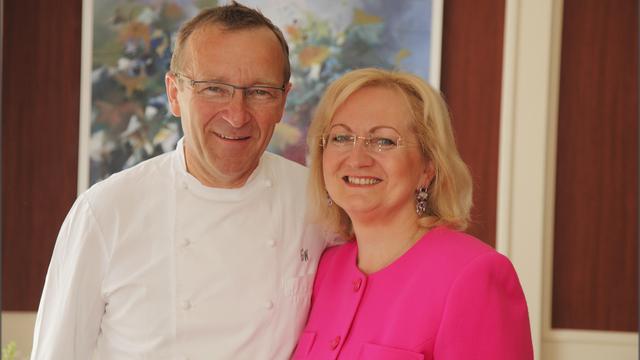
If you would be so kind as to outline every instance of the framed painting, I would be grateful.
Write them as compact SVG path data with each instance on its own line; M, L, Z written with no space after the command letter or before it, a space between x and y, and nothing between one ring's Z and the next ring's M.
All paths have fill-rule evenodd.
M182 134L180 120L171 115L164 88L164 76L169 67L173 40L180 25L206 7L222 5L225 1L205 0L83 0L83 45L80 123L79 192L114 173L152 157L174 149ZM317 103L327 85L349 70L368 66L412 72L424 78L434 86L439 88L442 16L442 0L276 0L244 0L242 4L258 9L282 29L290 47L293 87L287 99L285 115L276 128L267 150L301 163L306 164L306 131Z

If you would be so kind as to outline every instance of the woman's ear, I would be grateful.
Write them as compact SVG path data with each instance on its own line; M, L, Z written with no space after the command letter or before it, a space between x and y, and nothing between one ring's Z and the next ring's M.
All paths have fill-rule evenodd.
M435 168L434 164L432 160L427 160L424 169L422 176L421 174L420 183L420 187L428 188L433 180L435 176Z

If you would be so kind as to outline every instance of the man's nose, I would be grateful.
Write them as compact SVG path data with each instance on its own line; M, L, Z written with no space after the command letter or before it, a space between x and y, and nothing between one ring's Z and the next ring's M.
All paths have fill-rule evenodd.
M226 109L228 113L226 120L232 127L236 128L240 128L244 126L250 119L250 115L247 110L248 110L246 99L244 93L242 89L235 89L235 90L231 97L226 105Z

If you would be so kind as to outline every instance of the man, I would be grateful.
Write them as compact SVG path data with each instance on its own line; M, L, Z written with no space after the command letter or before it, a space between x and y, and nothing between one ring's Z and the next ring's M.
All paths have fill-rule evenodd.
M166 82L167 94L174 115L180 117L185 135L175 150L114 175L85 192L77 200L62 226L50 265L37 317L33 353L33 359L90 359L94 350L100 359L284 359L290 356L306 317L316 265L325 244L317 232L304 222L306 170L301 166L264 151L283 112L287 94L290 89L288 49L281 32L269 20L256 11L235 3L202 12L180 29Z

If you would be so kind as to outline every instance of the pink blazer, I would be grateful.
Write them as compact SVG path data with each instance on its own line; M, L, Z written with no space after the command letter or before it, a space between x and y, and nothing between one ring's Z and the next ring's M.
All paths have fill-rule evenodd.
M321 260L314 285L311 311L305 328L298 342L292 359L385 359L389 360L420 359L450 360L457 359L525 360L533 359L533 354L527 308L524 295L514 269L508 259L474 237L442 227L431 230L406 253L389 266L370 275L363 274L356 266L357 244L352 242L326 250Z

